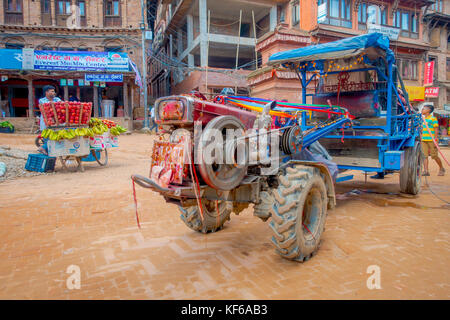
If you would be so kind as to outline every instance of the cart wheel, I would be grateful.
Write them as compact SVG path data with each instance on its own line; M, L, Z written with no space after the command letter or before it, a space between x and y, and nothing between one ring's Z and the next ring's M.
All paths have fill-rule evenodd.
M36 137L35 142L35 144L38 148L42 146L44 142L44 138L43 138L39 135L40 136Z
M64 171L69 172L75 172L79 171L84 172L84 168L82 164L81 157L67 156L61 156L57 158L59 158L62 165Z
M99 151L102 152L104 151L104 155L103 160L101 156L100 159L97 157L96 150L91 150L91 152L93 156L96 160L99 165L102 166L106 166L108 161L108 153L106 148Z

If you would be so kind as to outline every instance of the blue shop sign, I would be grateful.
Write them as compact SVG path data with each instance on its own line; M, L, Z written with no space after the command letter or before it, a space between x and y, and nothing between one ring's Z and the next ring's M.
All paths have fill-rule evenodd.
M22 68L22 60L23 56L22 53L22 49L0 49L0 69L10 69L21 70Z
M85 81L96 82L94 81L103 82L123 82L123 74L85 74Z

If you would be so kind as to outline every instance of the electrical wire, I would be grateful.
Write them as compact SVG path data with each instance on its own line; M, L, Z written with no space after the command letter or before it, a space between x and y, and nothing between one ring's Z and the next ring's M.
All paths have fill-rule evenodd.
M427 177L426 175L425 177L425 181L428 188L433 195L438 199L446 203L446 204L450 204L450 202L443 199L436 194L431 187L428 182Z

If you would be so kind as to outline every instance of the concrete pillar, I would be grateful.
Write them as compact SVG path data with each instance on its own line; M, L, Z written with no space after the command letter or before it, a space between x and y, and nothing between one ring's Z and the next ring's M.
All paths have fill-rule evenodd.
M272 6L270 10L270 31L274 31L276 27L277 23L277 6L275 5L276 6Z
M200 67L204 67L208 65L208 52L207 48L208 44L207 39L207 0L199 0L199 16L200 38Z
M193 42L193 16L189 14L188 16L187 14L187 48L190 48ZM188 65L191 67L195 66L194 65L194 56L191 54L189 54L188 57Z
M94 108L94 117L96 117L96 119L99 115L99 106L98 101L99 103L98 91L98 87L95 87L94 85L93 90Z
M193 16L189 14L188 16L187 14L187 47L190 47L194 39L193 38Z
M124 80L123 87L123 99L124 115L126 118L129 114L128 113L128 83L125 81Z
M34 116L33 111L35 96L33 88L33 83L32 79L28 79L28 102L29 118L31 118Z
M188 66L190 67L194 67L194 55L190 54L188 56Z

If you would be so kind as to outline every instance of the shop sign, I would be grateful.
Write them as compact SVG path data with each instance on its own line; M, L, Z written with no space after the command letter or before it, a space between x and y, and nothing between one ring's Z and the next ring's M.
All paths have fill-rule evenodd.
M106 87L106 83L104 82L100 82L100 86L101 88L105 88Z
M60 85L62 86L66 86L67 84L67 80L65 79L60 79Z
M85 81L84 85L86 86L90 86L91 85L90 81Z
M426 88L425 89L425 97L430 97L434 98L439 96L439 87L428 87Z
M34 50L34 70L53 70L76 71L129 71L129 66L127 53L117 52L74 52L52 51L42 51Z
M22 49L22 55L23 53L22 60L22 69L27 70L33 70L34 68L34 50L32 49Z
M0 69L7 69L18 70L22 69L22 60L23 58L22 49L0 49Z
M318 6L318 23L322 23L326 21L327 15L327 2L324 2Z
M3 82L8 80L8 76L3 75L2 77L1 75L1 81Z
M84 86L84 79L78 79L78 86Z
M399 36L400 30L401 29L397 28L370 23L368 23L367 26L368 33L373 33L377 32L382 34L386 36L391 40L397 40Z
M405 86L405 88L408 94L410 102L411 101L424 101L425 99L425 87L417 86Z
M67 82L68 87L69 86L73 86L74 82L73 84L73 79L68 79Z
M95 81L94 84L95 87L99 87L100 83L97 81Z
M85 74L85 80L87 81L91 81L110 82L123 82L123 74Z
M425 62L424 71L424 86L431 85L433 84L433 80L434 68L435 61L431 61L426 63Z

